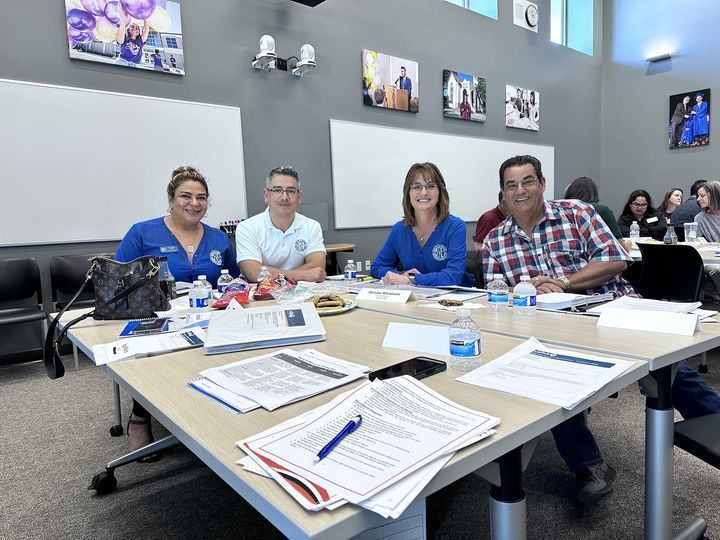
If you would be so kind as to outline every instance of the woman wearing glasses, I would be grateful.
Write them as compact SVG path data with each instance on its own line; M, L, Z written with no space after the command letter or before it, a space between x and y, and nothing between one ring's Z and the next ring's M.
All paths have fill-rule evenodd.
M640 229L640 237L651 237L658 240L662 240L667 230L667 222L662 216L654 207L650 196L648 192L644 190L636 190L631 193L619 219L618 222L622 236L626 238L630 236L630 228L633 222L637 222Z
M372 264L371 273L373 277L380 278L387 284L414 284L427 286L444 285L456 285L473 286L475 278L465 271L466 249L466 226L462 220L449 214L449 198L444 179L436 165L432 163L416 163L409 168L403 187L403 219L394 225L385 243Z
M150 255L167 257L169 269L177 281L191 282L204 274L211 283L216 283L222 269L226 268L233 277L239 276L239 270L227 235L218 229L200 222L207 212L209 192L207 181L201 173L192 167L184 166L173 170L167 189L169 208L166 216L134 224L122 240L115 254L115 259L122 262L128 262L142 256ZM127 429L131 450L139 449L153 442L150 414L138 403L133 400L133 409ZM151 455L141 461L148 462L157 460L159 455Z

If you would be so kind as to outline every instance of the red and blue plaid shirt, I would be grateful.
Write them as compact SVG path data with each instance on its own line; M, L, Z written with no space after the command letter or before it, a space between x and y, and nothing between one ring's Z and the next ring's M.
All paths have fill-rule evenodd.
M484 241L482 250L484 275L486 283L492 280L494 274L503 274L512 287L518 283L522 275L528 275L532 278L544 275L555 279L570 277L591 262L633 261L619 244L593 207L576 200L557 200L544 203L545 211L540 223L535 226L531 238L522 230L514 218L510 217L490 232ZM632 287L619 274L603 285L589 290L585 294L603 293L613 291L621 295L633 293Z

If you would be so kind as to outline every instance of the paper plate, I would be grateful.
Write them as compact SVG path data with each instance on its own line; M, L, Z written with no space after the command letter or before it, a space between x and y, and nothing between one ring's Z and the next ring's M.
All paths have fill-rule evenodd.
M356 302L353 300L345 300L345 305L341 307L315 308L320 316L332 315L343 313L349 311L357 306Z

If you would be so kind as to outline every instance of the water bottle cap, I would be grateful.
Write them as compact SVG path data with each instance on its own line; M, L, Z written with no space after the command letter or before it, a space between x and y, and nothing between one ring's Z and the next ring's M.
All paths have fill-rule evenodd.
M504 275L502 274L494 274L493 277L494 280L504 280Z
M222 269L221 272L221 274L228 274L229 272L229 270L227 269Z
M470 317L470 310L466 308L461 308L457 310L457 313L459 317Z
M633 224L637 224L638 222L634 220L633 223Z
M207 280L206 275L200 275L199 274L198 278L200 281Z
M194 280L193 282L193 286L202 286L202 281L198 280Z
M521 282L529 282L530 280L530 276L528 275L522 275L521 278Z
M350 264L354 263L354 260L350 259L348 260L348 264Z
M261 266L261 271L267 271L267 266Z

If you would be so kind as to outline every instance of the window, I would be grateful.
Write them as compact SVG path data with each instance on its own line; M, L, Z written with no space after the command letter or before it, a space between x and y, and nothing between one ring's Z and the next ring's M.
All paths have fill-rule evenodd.
M154 31L150 31L146 44L149 47L162 48L162 43L160 38L160 34Z
M498 20L498 0L445 0L447 1L493 19Z
M551 0L551 40L555 42L591 56L593 55L593 41L594 37L593 14L594 4L593 0Z
M174 37L166 37L166 43L168 48L170 48L177 49L178 47L177 39Z

